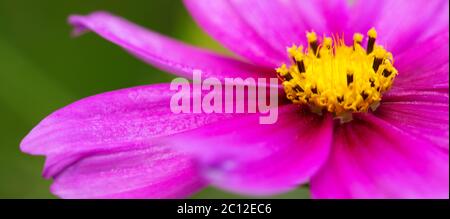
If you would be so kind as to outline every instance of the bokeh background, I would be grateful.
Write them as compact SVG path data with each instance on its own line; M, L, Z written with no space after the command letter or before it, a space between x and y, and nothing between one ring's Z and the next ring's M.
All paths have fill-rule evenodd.
M141 25L178 39L198 46L205 47L224 53L229 53L204 33L189 16L180 0L126 0L42 0L38 1L22 0L0 0L0 134L0 198L57 198L49 192L50 180L42 179L41 174L44 158L22 154L19 149L20 141L38 122L53 111L82 98L104 92L123 88L153 83L170 82L173 76L145 64L131 56L118 47L91 33L78 38L70 37L71 28L66 22L68 15L75 13L85 14L97 10L106 10L122 16ZM208 188L194 196L194 198L245 198L212 188ZM292 192L274 198L309 198L308 188L304 187Z

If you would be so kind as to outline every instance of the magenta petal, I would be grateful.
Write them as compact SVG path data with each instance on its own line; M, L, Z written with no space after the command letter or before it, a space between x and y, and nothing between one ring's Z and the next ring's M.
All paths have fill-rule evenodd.
M448 99L444 102L414 101L384 102L382 104L376 112L377 116L383 119L389 123L400 128L405 131L418 138L424 138L424 140L428 140L439 146L448 150L449 146L449 110Z
M444 103L449 100L449 98L448 93L445 93L439 90L437 91L422 91L410 90L396 89L392 89L389 93L384 95L382 100L383 102L381 103L388 102L410 102L421 101L439 103Z
M426 40L424 43L411 48L397 56L395 64L399 72L392 90L383 97L383 102L376 114L388 122L419 138L423 138L439 146L448 150L449 145L448 136L449 138L448 93L448 60L449 40L447 31Z
M108 40L118 45L144 61L159 68L184 77L191 78L193 70L202 70L205 77L213 76L218 78L233 77L248 77L265 76L260 73L268 73L267 69L261 68L219 55L209 51L191 46L170 38L151 31L136 25L128 21L105 12L96 12L86 16L74 15L69 18L69 22L75 27L75 33L78 34L88 30L93 31Z
M369 114L337 128L330 156L327 162L311 180L311 188L313 197L318 198L449 198L449 167L448 152L419 139Z
M138 169L146 165L150 167L158 164L165 165L154 171L163 170L167 173L154 172L155 177L167 174L165 180L172 176L187 174L184 171L193 169L186 164L186 159L177 152L167 150L159 145L155 144L155 138L161 137L188 130L229 117L231 115L207 114L173 114L170 109L170 100L175 91L170 91L168 84L145 86L109 92L84 99L55 112L46 118L29 133L21 143L21 151L35 155L43 155L47 156L44 176L57 178L61 175L71 177L84 169L69 168L73 164L79 165L83 167L99 160L108 159L119 161L123 159L131 159L136 165L139 161L143 162L135 167L129 167ZM177 172L170 172L163 169L180 165L185 165ZM162 162L157 161L163 157L181 157L180 159L169 159ZM145 182L152 183L159 183L160 178L154 178L154 181L149 181L150 178L144 178ZM191 170L188 174L193 178L199 177ZM60 185L55 188L75 188L75 187ZM150 158L142 159L141 153L146 153ZM63 190L58 190L58 194L67 194ZM128 151L137 155L135 156L125 154ZM64 174L68 167L71 173ZM128 184L124 180L122 189ZM185 186L180 180L180 188ZM170 190L160 194L170 194ZM190 186L193 181L186 181ZM87 190L90 185L84 184ZM78 195L89 196L88 193ZM124 155L114 155L119 152ZM117 177L123 177L118 173ZM113 195L116 191L110 191ZM129 197L135 197L132 193ZM108 164L104 163L105 169ZM115 170L120 173L120 169Z
M396 54L421 41L437 33L448 29L448 0L438 0L432 1L424 0L420 0L412 2L408 0L359 0L355 5L352 12L352 16L349 27L354 31L366 33L369 28L375 27L379 34L378 40L381 45L385 45L391 51Z
M258 195L268 195L288 191L307 181L325 161L328 155L331 141L332 129L332 121L330 117L323 118L311 115L306 115L300 112L297 106L289 105L280 107L278 121L272 125L259 125L258 114L209 125L199 129L178 135L170 136L168 143L177 145L179 149L193 155L198 158L203 169L204 176L213 184L223 189L243 194Z
M269 67L276 67L281 62L286 59L285 53L277 50L272 46L248 23L242 17L233 7L230 1L219 0L211 1L206 4L202 1L194 0L185 0L185 4L188 10L193 17L200 25L204 30L230 50L256 64Z
M329 35L344 34L349 21L351 12L349 6L349 1L343 0L310 0L309 3L318 5L319 10L319 14L321 14L325 20L328 31L324 32ZM292 1L297 3L298 6L299 4L299 8L306 6L306 1ZM316 30L316 26L314 24L311 28L312 30Z
M422 46L423 48L414 47L399 55L396 65L399 71L399 75L395 82L394 87L389 93L384 96L382 105L376 113L383 119L407 132L419 137L424 137L439 146L448 149L449 145L448 106L448 52L449 48L448 43L448 33L444 33L429 40Z
M395 80L394 89L414 90L443 91L444 93L448 93L449 72L449 39L448 30L442 33L428 39L423 43L409 49L395 57L395 65L399 72L399 74ZM394 91L390 93L396 93Z
M346 1L342 0L324 1L317 2L313 1L290 1L276 0L264 1L254 0L242 1L234 0L230 1L226 0L215 0L206 4L200 0L184 0L189 11L201 26L212 36L228 48L237 54L253 62L264 66L275 67L286 60L286 47L296 44L304 44L306 31L314 30L321 34L326 33L340 33L345 26L345 22L348 14Z
M77 162L66 169L56 177L51 189L52 193L63 198L182 198L187 197L204 186L205 184L197 174L197 170L191 160L184 156L172 152L161 146L153 146L147 149L139 149L127 151L93 155Z

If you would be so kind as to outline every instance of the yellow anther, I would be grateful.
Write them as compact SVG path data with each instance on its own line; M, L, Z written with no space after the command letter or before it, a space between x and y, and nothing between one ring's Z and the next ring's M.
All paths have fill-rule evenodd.
M320 57L320 54L318 52L318 47L317 36L315 32L308 32L306 36L309 44L309 50L307 51L312 51L311 54L316 56Z
M359 48L363 48L361 46L362 41L364 37L363 35L359 33L355 33L354 35L353 33L353 50L355 50Z
M303 47L301 46L299 47L298 47L297 51L294 57L295 60L298 61L302 60L304 55L303 51Z
M317 41L317 36L315 32L307 32L307 39L309 43Z
M367 44L367 49L366 53L369 54L373 52L375 46L375 42L377 35L376 29L372 28L368 31L368 34L369 38Z
M282 64L282 66L277 68L276 70L277 72L278 73L283 76L287 74L289 71L286 65L287 64Z
M363 39L363 35L359 33L355 33L353 36L354 46L356 46L356 44L361 45L361 43Z
M368 32L368 36L371 38L375 38L376 40L377 36L377 33L375 29L376 28L371 28Z
M332 39L329 37L325 37L323 43L324 48L330 49L332 45Z
M387 51L381 47L376 47L374 51L374 56L377 58L387 58Z
M292 46L287 48L287 51L288 53L291 57L295 57L295 53L296 54L298 49L296 45L295 44L293 45Z
M287 50L290 57L297 61L301 60L304 54L303 53L303 46L296 47L298 46L294 45L293 46L288 48Z
M365 112L376 109L382 97L382 93L390 89L395 77L398 73L393 64L393 58L391 53L375 43L376 33L375 29L371 29L368 34L372 44L366 51L360 46L355 50L355 44L359 45L363 40L363 36L357 32L353 37L354 45L350 46L345 45L344 40L339 38L333 39L325 36L321 46L316 35L313 31L307 34L307 38L309 45L307 50L304 50L302 46L293 46L288 49L289 56L294 58L292 65L286 66L284 63L277 71L283 83L287 98L296 104L308 106L308 108L318 113L325 111L333 113L336 117L346 121L350 119L352 113Z

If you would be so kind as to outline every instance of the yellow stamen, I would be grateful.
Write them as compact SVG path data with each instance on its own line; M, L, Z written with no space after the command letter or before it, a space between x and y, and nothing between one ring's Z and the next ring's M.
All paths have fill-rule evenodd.
M363 35L359 33L355 33L357 34L354 34L353 39L354 43L353 46L354 50L360 47L363 39Z
M317 36L315 32L309 32L308 34L307 32L307 37L309 45L309 50L307 50L313 52L311 53L317 56L318 54L319 56L318 51L318 47Z
M384 92L390 89L398 72L393 65L393 56L381 46L374 43L377 36L376 30L372 28L368 33L369 37L367 51L362 47L363 35L359 33L354 34L352 47L347 46L341 38L332 39L328 37L324 37L322 45L318 41L317 35L313 32L307 33L308 49L304 50L302 46L298 47L294 45L288 49L288 53L292 60L293 64L289 66L284 64L276 70L284 88L288 99L297 104L308 106L313 112L320 113L325 110L332 113L344 122L351 120L351 113L366 112L370 109L375 110L378 106Z
M371 28L368 32L368 36L371 38L377 38L377 33L375 29L376 28Z
M373 50L375 45L375 41L377 36L376 30L373 28L371 28L368 32L368 36L369 40L368 38L367 49L367 54L370 54Z

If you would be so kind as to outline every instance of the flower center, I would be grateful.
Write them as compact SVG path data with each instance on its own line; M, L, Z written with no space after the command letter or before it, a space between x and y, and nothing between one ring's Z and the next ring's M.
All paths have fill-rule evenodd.
M301 46L294 45L286 50L293 62L289 67L285 63L277 69L277 74L282 82L287 98L295 104L308 106L313 112L321 114L325 110L332 113L343 122L351 121L353 113L367 112L370 108L373 112L378 106L384 92L390 89L398 72L393 65L393 56L381 46L375 43L377 34L373 27L368 32L367 48L362 48L363 35L359 33L354 33L352 46L347 46L342 38L332 38L324 36L321 45L315 32L307 33L308 46L306 50Z

